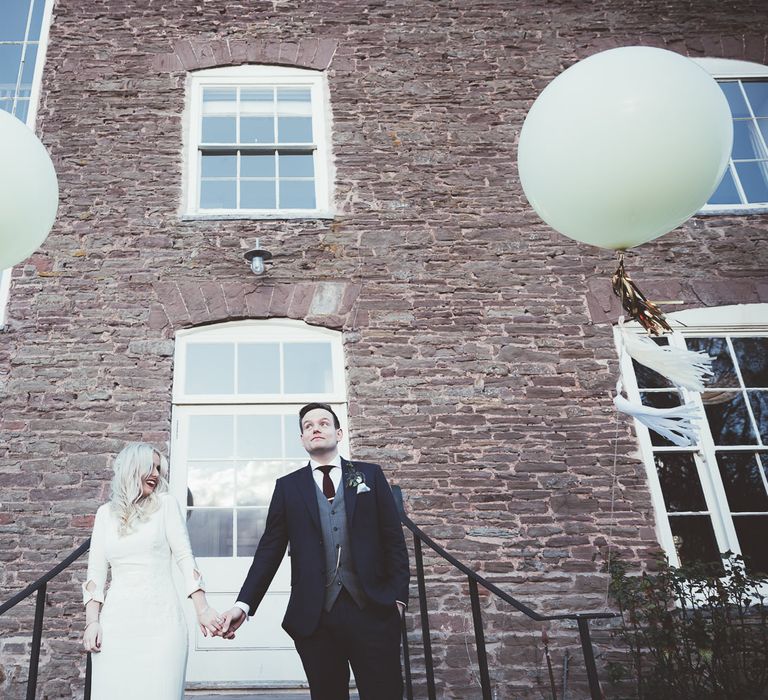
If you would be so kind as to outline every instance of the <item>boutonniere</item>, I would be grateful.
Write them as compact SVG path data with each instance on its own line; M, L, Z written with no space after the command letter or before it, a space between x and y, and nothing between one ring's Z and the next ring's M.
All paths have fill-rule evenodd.
M363 474L358 471L352 466L351 469L347 476L346 482L346 486L350 488L356 488L356 493L359 494L369 492L370 489L365 482Z

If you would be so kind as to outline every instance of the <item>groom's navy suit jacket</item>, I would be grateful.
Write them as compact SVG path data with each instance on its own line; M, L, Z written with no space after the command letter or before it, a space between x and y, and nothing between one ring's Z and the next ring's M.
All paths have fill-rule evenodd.
M248 604L252 613L263 598L284 556L286 546L290 544L291 578L291 593L283 624L284 629L293 637L303 637L312 634L318 626L325 598L326 567L315 481L308 465L277 480L267 517L265 529L256 551L248 574L237 599ZM339 488L344 494L352 557L360 583L371 604L392 609L398 600L407 604L410 573L408 556L397 508L390 488L379 465L342 459L342 478ZM349 475L356 470L362 475L370 491L358 493L356 487L348 486Z

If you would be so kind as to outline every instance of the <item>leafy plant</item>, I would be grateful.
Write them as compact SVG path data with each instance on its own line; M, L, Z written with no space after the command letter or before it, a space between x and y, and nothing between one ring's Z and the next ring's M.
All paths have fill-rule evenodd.
M626 645L628 663L609 663L609 673L613 681L634 676L639 699L667 700L755 700L768 697L768 611L765 598L768 578L748 575L741 556L726 552L722 565L698 564L677 568L662 560L655 574L629 575L625 562L615 559L610 563L611 593L622 615L622 624L616 636Z

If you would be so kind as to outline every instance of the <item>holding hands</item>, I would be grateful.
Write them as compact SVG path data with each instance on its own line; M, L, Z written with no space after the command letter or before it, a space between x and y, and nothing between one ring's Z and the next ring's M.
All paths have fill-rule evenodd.
M234 606L225 613L224 612L221 628L221 636L225 639L234 639L236 630L243 624L247 617L243 609L237 606Z
M209 636L217 636L221 634L222 626L222 618L214 608L207 606L197 611L197 619L200 630L205 637Z

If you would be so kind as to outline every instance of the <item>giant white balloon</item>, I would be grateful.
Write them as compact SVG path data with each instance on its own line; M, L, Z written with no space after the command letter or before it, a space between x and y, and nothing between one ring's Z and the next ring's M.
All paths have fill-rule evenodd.
M58 185L55 170L46 149L31 130L14 116L0 109L0 270L10 267L27 258L41 245L52 228L58 205Z
M568 68L544 89L527 114L519 139L518 162L520 180L530 204L548 225L570 238L600 247L622 250L661 236L684 222L707 202L722 178L731 152L733 127L727 99L711 76L693 61L666 50L647 47L624 47L598 53Z

